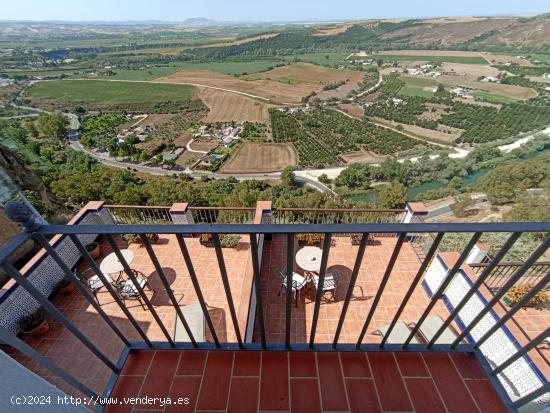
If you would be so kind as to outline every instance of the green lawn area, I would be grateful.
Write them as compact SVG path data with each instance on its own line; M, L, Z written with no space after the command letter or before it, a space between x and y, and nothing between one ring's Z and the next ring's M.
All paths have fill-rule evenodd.
M372 56L373 60L382 59L385 61L422 61L440 63L446 62L449 63L477 64L487 64L487 61L481 57L474 57L452 56L425 56L417 55L419 56L401 55L386 55L379 54Z
M433 93L428 91L424 91L422 87L414 86L406 84L400 89L398 93L399 95L408 96L414 96L425 97L429 98L433 97Z
M430 86L437 86L438 84L437 80L436 80L432 78L421 77L409 76L400 76L400 80L404 81L407 85L423 87Z
M56 80L36 83L29 91L30 97L47 98L65 104L85 103L94 104L128 104L139 103L152 104L165 101L191 101L195 90L193 86L141 83L133 83L113 82L97 80Z
M493 94L488 92L481 91L473 92L473 96L476 98L487 101L493 103L515 103L519 101L520 100L513 97Z
M350 53L311 53L307 54L303 54L294 56L286 56L287 60L292 60L292 58L296 57L306 62L321 65L332 65L342 63L349 54Z

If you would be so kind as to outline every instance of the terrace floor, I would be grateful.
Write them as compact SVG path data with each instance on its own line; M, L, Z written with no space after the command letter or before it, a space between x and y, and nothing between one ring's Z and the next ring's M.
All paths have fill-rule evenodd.
M102 392L112 372L100 362L68 331L60 323L50 319L50 331L41 338L24 337L26 342L98 393ZM396 242L394 237L376 237L367 247L339 342L356 343ZM235 336L214 248L202 246L196 238L185 240L217 333L221 342L236 342ZM286 264L286 236L275 236L265 243L261 276L261 287L268 342L284 342L285 312L285 292L277 296L280 286L279 272ZM53 303L115 363L124 348L123 344L80 293L74 292L70 294L59 294L53 298ZM420 265L416 255L409 243L404 244L363 342L378 343L382 338L374 332L390 323ZM336 301L322 301L316 339L317 344L332 342L358 248L350 244L350 237L335 237L329 254L328 271L336 269L344 276L336 291ZM160 241L153 248L180 305L194 304L198 301L175 236L161 236ZM147 294L171 336L174 330L175 312L144 247L118 239L120 248L130 248L136 255L130 266L147 276L155 292ZM237 249L222 249L237 313L248 307L247 286L250 269L250 254L248 242L242 242ZM292 307L291 342L308 342L311 325L314 293L302 297L297 309ZM131 342L142 340L106 290L99 294L100 305ZM550 324L550 311L540 311L530 309L529 313L521 311L515 320L532 338ZM128 301L129 310L152 341L166 341L150 311L142 309L139 303ZM400 319L408 323L417 321L430 300L422 287L418 286ZM78 395L76 391L22 355L7 349L16 359L69 394ZM429 373L425 380L407 393L412 398L414 392L420 394L432 385ZM431 315L449 316L446 307L440 301L434 308ZM112 251L106 242L101 242L102 256L99 261ZM368 386L372 390L373 379L364 379ZM471 383L482 391L486 384ZM259 341L258 326L255 327L255 341ZM353 379L345 378L347 389ZM213 341L207 327L207 341ZM548 346L541 346L542 350L549 354ZM426 355L428 359L442 357ZM536 320L530 314L536 311ZM404 384L410 385L407 377ZM455 355L452 363L456 367ZM312 386L311 379L306 386Z
M280 412L317 413L324 412L419 412L433 413L444 412L492 413L507 412L505 407L475 357L464 353L453 353L329 352L261 352L145 350L135 352L130 355L112 393L117 404L106 407L106 413L141 412L148 408L158 412L225 412L229 413ZM150 397L180 399L181 404L166 406L136 402L131 405L122 403L124 397Z

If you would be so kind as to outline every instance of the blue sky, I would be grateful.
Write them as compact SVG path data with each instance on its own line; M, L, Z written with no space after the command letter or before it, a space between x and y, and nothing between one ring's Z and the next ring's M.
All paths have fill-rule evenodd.
M0 20L63 20L82 21L105 20L112 21L135 20L157 20L180 21L190 17L200 16L218 20L233 21L271 21L328 20L403 17L423 17L457 15L493 15L530 14L550 12L550 2L546 0L407 0L379 1L357 0L278 0L269 2L260 0L237 0L230 1L216 0L33 0L0 0Z

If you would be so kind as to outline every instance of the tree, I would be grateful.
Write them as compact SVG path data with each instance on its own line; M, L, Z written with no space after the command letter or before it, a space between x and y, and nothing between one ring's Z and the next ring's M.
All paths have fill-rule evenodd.
M58 112L50 115L44 114L40 115L36 122L36 127L39 132L45 137L50 138L62 139L65 137L66 129L69 123L65 116Z
M436 91L438 93L442 93L446 90L445 89L442 83L438 84Z
M281 174L281 179L284 185L289 188L292 188L296 186L295 175L293 166L289 166L285 168L284 169Z
M402 184L398 182L394 182L389 185L383 185L379 190L379 206L383 208L404 208L406 202L407 196L407 191L406 187Z
M399 162L394 158L387 158L381 163L380 168L385 179L389 181L396 181L404 183L404 180L407 174L407 166L404 164Z
M369 180L372 176L372 172L371 167L367 164L353 164L348 167L342 171L336 180L337 185L343 185L349 188L368 187L370 183Z
M318 180L322 183L326 185L330 185L332 182L333 181L329 178L328 178L327 174L322 174L318 176Z
M469 209L473 206L473 202L471 198L470 194L462 194L454 197L454 202L451 206L452 211L455 216L460 218L468 216L470 213Z

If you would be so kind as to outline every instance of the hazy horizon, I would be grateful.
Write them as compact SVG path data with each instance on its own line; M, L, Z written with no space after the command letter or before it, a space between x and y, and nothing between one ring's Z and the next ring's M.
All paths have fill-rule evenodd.
M227 2L220 0L205 1L199 4L183 4L175 0L159 0L155 2L120 0L115 3L108 0L98 0L94 2L69 0L50 1L30 0L24 0L3 5L1 22L17 21L85 23L155 22L168 23L176 23L199 17L220 22L266 23L275 22L331 22L370 19L430 18L452 16L510 16L543 14L550 11L550 6L547 1L535 0L523 3L512 0L490 1L464 0L459 3L452 3L421 0L416 2L397 0L392 2L377 4L375 10L363 1L351 0L335 3L331 1L307 1L297 2L289 0L282 0L275 4L267 5L261 2L246 0Z

